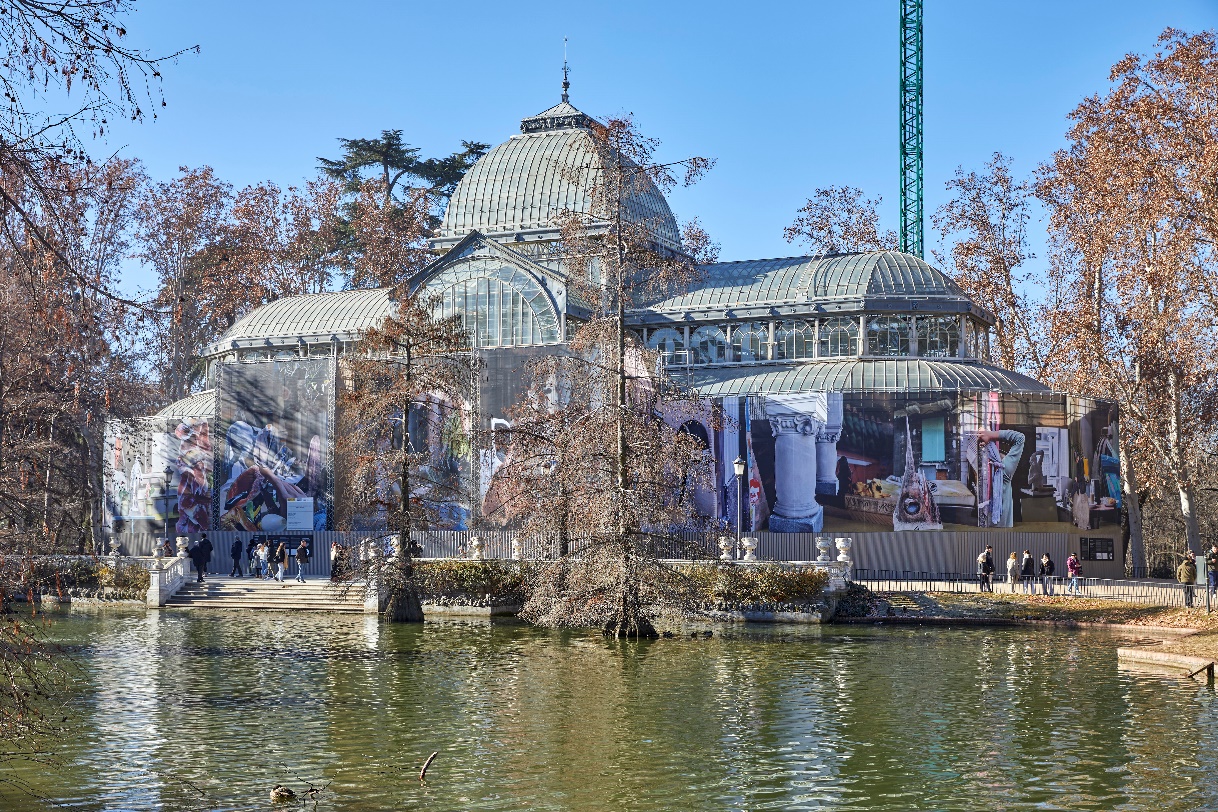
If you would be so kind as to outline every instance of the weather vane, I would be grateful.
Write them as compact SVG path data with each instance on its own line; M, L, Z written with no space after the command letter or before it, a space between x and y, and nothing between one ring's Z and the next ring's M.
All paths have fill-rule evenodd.
M564 77L562 86L563 90L562 95L562 102L567 103L569 100L568 90L570 85L569 80L569 69L567 59L567 37L564 37L564 54L563 75Z

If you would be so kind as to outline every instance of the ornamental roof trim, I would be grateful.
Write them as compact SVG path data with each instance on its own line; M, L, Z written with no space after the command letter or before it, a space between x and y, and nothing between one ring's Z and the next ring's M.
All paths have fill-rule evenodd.
M188 396L168 405L156 413L153 417L162 418L211 417L215 415L215 389L208 389Z

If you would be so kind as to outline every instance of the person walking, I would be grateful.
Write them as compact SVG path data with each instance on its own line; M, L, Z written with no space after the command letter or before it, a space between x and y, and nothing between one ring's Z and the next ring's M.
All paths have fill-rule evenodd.
M1034 594L1034 582L1036 575L1036 562L1029 550L1024 550L1021 565L1021 578L1023 585L1024 593L1029 595Z
M977 558L977 572L979 580L979 592L990 591L992 594L993 590L991 577L995 570L993 560L992 545L987 545L985 549Z
M305 582L303 570L305 565L309 562L310 556L307 539L301 539L300 543L296 551L296 580L301 583Z
M1080 579L1082 575L1082 568L1081 563L1076 554L1071 552L1066 561L1067 571L1070 579L1068 589L1068 593L1081 597Z
M243 577L242 567L241 565L243 544L239 538L235 538L230 547L230 555L232 559L232 569L230 573L230 577Z
M1011 593L1016 592L1016 586L1020 579L1020 563L1017 557L1017 553L1013 551L1010 554L1006 565L1008 581Z
M269 549L267 544L264 540L259 546L257 551L260 573L263 580L267 580L270 576L269 565Z
M1055 564L1047 552L1042 555L1039 571L1042 585L1042 594L1047 595L1053 595L1053 586L1052 582L1055 571Z
M1207 575L1207 588L1212 599L1218 590L1218 542L1211 545L1210 551L1205 555L1205 560Z
M203 583L206 563L204 550L201 543L196 543L189 548L187 553L195 568L197 575L196 582Z
M1195 557L1191 550L1185 548L1183 562L1177 567L1176 574L1178 582L1184 585L1184 602L1186 607L1194 607L1195 587L1197 576L1197 569Z
M210 564L213 552L213 544L208 538L207 534L203 533L200 540L199 546L203 552L203 572L206 573Z
M286 577L288 557L288 552L286 543L281 541L276 548L273 558L273 562L275 569L274 579L282 583Z
M246 543L246 557L248 561L248 572L250 577L257 577L259 573L259 565L257 553L257 545L252 537Z

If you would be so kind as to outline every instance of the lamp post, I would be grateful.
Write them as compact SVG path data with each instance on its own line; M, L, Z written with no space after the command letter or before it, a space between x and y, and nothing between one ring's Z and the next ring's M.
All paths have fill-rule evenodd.
M736 534L736 557L739 558L739 549L742 530L744 493L743 482L746 465L744 459L739 456L733 461L733 466L737 482L737 511Z

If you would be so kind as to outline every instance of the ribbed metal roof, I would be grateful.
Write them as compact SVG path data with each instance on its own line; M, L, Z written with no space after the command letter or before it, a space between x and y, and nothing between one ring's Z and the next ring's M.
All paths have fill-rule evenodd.
M540 230L558 230L554 219L564 211L588 213L592 204L589 192L595 187L601 160L590 131L576 122L592 120L565 102L522 123L531 126L537 122L552 122L553 128L514 136L490 151L467 172L450 199L439 234L441 240L460 237L474 230L490 235ZM627 202L626 214L633 222L648 222L657 240L673 250L681 247L678 227L664 196L648 180L646 189Z
M308 339L336 335L342 340L352 340L359 332L380 324L393 310L389 288L376 288L285 297L260 307L238 321L213 344L204 351L205 356L229 350L234 339L244 345L253 340L301 337Z
M215 391L210 389L190 395L167 406L158 412L155 417L172 418L195 417L212 417L215 413Z
M745 394L772 394L807 391L939 391L955 389L1012 392L1047 392L1051 390L1028 376L973 362L923 359L837 359L784 365L724 367L671 371L676 382L696 388L700 394L710 397Z
M968 301L963 291L946 275L915 256L894 251L725 262L703 266L704 278L688 291L651 304L649 309L656 311L688 311L768 304L801 303L810 301L859 300L868 298L939 297Z

